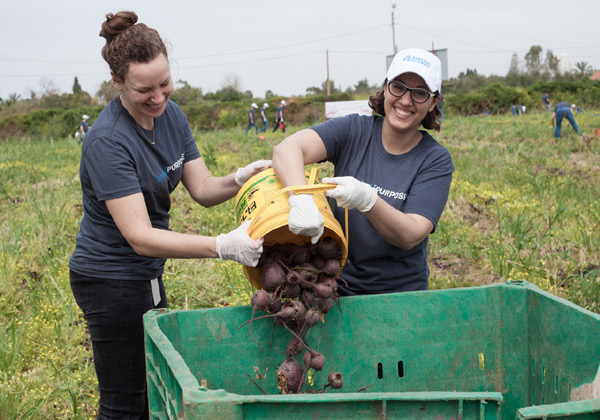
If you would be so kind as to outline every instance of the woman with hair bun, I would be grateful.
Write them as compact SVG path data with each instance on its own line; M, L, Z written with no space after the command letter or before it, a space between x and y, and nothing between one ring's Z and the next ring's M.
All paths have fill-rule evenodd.
M262 251L263 239L253 240L247 234L248 222L231 232L213 237L173 232L169 228L170 194L181 181L192 198L203 207L214 206L234 197L247 179L270 166L270 161L256 161L225 177L212 176L200 155L186 118L180 107L169 100L173 87L166 47L157 31L141 23L134 12L125 11L107 15L99 35L107 40L101 54L109 66L112 80L119 93L104 109L87 134L83 143L80 170L84 216L81 221L74 251L69 260L71 289L89 327L100 393L98 419L148 419L148 412L142 316L149 309L167 307L162 277L166 258L220 258L256 267Z
M428 51L416 48L403 50L396 55L389 68L381 90L371 97L369 103L375 115L366 116L352 115L332 119L314 127L294 133L273 149L273 168L284 186L305 184L304 165L327 160L334 165L334 178L324 178L321 182L337 184L336 188L326 191L333 213L338 221L349 229L349 245L347 261L340 275L343 280L338 289L340 295L378 294L428 289L427 247L429 234L433 233L447 201L454 167L449 152L426 131L419 128L439 130L440 111L436 105L440 102L442 75L440 60ZM314 243L323 233L324 223L312 196L307 194L291 195L288 199L290 206L288 224L292 233L309 236ZM347 225L343 209L349 209Z

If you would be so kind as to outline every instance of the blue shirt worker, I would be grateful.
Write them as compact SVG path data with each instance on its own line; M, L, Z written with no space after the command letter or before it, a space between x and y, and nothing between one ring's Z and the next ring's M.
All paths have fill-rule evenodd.
M248 131L254 126L256 134L258 134L258 125L256 121L255 115L255 111L254 110L258 108L257 104L256 103L252 103L250 108L248 112L248 126L245 133L247 135Z
M556 123L554 137L557 138L561 138L561 129L562 121L565 117L573 128L580 136L582 136L582 132L575 121L571 108L568 102L562 101L557 104L552 115L552 126Z
M547 93L546 93L542 96L542 100L544 105L545 112L549 113L550 112L552 103L551 102L549 98L549 94Z
M82 120L79 125L79 129L77 137L79 137L79 142L81 142L84 140L85 136L89 130L89 123L88 125L89 116L84 114L82 117Z
M283 100L281 100L280 104L276 109L276 113L275 126L273 130L274 133L279 127L285 134L284 106L285 107L287 103Z
M334 217L349 230L348 257L340 276L338 292L341 296L388 293L428 289L429 268L427 262L428 237L433 233L447 201L454 168L449 152L425 130L439 130L440 111L437 105L440 100L442 76L440 60L428 51L412 48L398 52L389 69L381 90L369 98L369 105L375 115L367 116L355 114L331 119L314 127L296 132L274 147L273 168L284 187L307 184L303 165L326 161L334 165L334 177L321 179L323 183L335 184L334 188L326 191ZM292 233L305 236L313 243L317 243L324 232L324 220L311 194L291 194L288 198L289 207L288 226ZM345 209L348 209L348 222L345 224Z
M81 184L83 215L69 262L71 290L88 326L99 390L98 419L149 419L145 362L143 314L152 309L168 307L162 276L167 258L217 258L236 261L245 265L256 266L261 255L263 238L254 240L247 233L248 226L243 224L233 231L215 237L172 231L169 226L171 205L170 195L180 183L184 185L192 200L205 208L217 205L233 198L250 177L270 166L270 161L256 161L227 176L212 176L201 156L184 112L170 97L174 89L166 47L157 31L137 22L138 16L130 10L107 15L99 35L107 40L101 54L109 66L113 84L120 93L102 111L87 134L82 147L79 173Z
M269 104L268 103L264 103L260 111L260 115L263 126L260 131L261 132L266 132L266 131L268 127L268 121L266 115L266 110L269 106Z

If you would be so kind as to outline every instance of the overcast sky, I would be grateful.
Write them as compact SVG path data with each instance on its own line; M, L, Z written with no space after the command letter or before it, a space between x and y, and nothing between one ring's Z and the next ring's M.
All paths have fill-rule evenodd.
M304 95L307 87L320 86L327 77L326 51L329 51L329 73L336 86L347 89L366 77L370 84L380 84L385 77L386 55L393 53L392 10L395 18L395 42L399 50L410 47L448 49L448 76L453 77L469 68L485 75L507 73L514 52L522 59L532 45L538 45L574 63L583 61L600 70L600 0L503 0L499 1L473 0L450 1L446 0L407 1L383 0L278 0L235 1L231 0L101 0L92 2L79 0L23 0L3 3L0 30L0 98L6 99L14 92L28 99L31 91L39 93L52 86L70 94L76 75L84 91L94 95L102 81L109 79L108 67L99 54L105 42L98 35L106 13L133 9L141 22L156 29L168 43L173 81L183 80L205 92L213 92L221 88L227 78L238 77L243 90L251 90L256 98L264 97L266 90L285 96Z

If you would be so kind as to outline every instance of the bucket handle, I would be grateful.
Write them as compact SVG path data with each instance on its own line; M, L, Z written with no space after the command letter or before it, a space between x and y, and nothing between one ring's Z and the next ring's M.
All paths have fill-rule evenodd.
M314 184L310 185L302 185L285 187L277 192L272 196L257 210L256 217L253 218L247 232L251 232L255 222L261 216L263 211L280 195L287 192L291 192L305 194L310 194L320 192L324 192L328 190L336 188L338 184ZM348 230L348 209L345 209L345 219L346 228L345 230L346 242L347 244L349 239ZM311 176L309 180L313 180L314 183L313 171L311 172Z

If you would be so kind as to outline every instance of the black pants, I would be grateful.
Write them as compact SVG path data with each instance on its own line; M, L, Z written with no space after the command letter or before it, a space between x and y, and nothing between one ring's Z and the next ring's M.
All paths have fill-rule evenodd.
M143 315L150 309L166 307L166 297L161 277L158 282L161 299L158 305L154 305L150 281L119 280L89 277L70 271L70 283L76 301L83 313L89 329L93 348L93 355L100 393L98 419L102 420L109 419L149 419L146 385L146 376L144 346Z
M273 132L275 132L279 127L280 129L281 120L276 120L274 128L272 131ZM285 133L285 122L282 128L281 128L284 133Z

